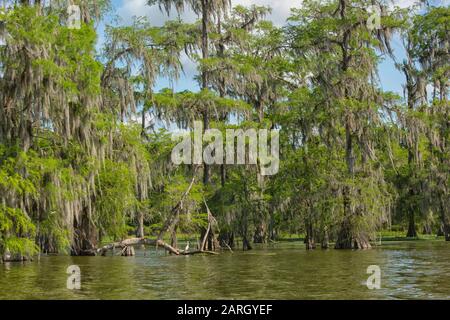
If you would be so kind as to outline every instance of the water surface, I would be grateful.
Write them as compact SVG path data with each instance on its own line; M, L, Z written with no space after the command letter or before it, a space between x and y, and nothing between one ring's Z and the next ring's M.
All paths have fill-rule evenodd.
M364 251L319 250L307 252L301 242L284 243L263 247L247 252L224 252L217 256L173 256L156 253L153 248L137 250L136 257L123 257L117 256L95 257L44 256L32 262L0 264L0 299L450 299L450 244L442 241L409 241L405 242L386 242L380 247ZM369 265L379 265L382 271L381 290L369 290L365 284L369 276L366 272ZM81 290L68 290L66 286L67 275L66 270L69 265L78 265L81 270Z

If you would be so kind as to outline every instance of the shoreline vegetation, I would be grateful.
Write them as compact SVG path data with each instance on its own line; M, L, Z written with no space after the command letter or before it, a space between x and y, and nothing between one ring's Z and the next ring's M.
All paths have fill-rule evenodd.
M158 250L158 248L166 252L166 254L177 255L196 255L200 254L207 255L217 255L223 252L229 252L233 253L240 248L243 242L242 238L235 238L236 247L234 249L223 247L216 251L202 251L198 249L198 245L187 251L182 249L174 248L167 244L171 238L160 240L156 246L157 241L147 238L140 239L138 238L129 238L118 242L103 242L92 256L105 256L109 255L120 256L135 256L134 247ZM371 243L372 247L378 247L382 248L384 242L430 241L437 241L446 242L445 237L432 234L418 234L417 237L406 237L403 232L381 231L380 236L382 237ZM292 243L305 244L306 237L303 235L285 235L274 241L269 241L268 243L254 244L255 248L259 246L276 246L277 244ZM35 261L37 256L43 255L39 253L35 256L18 259L1 259L0 263L15 262L30 262ZM192 235L178 235L178 241L182 244L191 243L196 237ZM330 241L330 247L333 247L334 243ZM49 256L54 256L59 254L46 254ZM321 248L327 250L329 248Z
M293 8L288 20L281 27L269 20L271 9L264 6L233 6L229 0L148 0L146 5L158 8L162 14L194 12L199 19L192 23L170 17L162 26L155 26L144 16L125 23L115 20L111 1L74 1L79 17L68 11L66 1L23 1L2 1L0 23L0 261L27 260L38 254L99 255L119 246L123 256L133 256L135 245L149 244L179 255L192 253L213 255L222 250L251 250L255 245L275 243L290 234L302 235L306 250L324 249L349 250L369 249L381 240L432 238L418 234L437 234L450 243L450 108L449 104L450 52L450 8L427 0L403 9L386 0L303 0L301 8ZM228 130L276 133L279 161L276 175L265 176L261 170L264 152L253 152L259 159L247 159L243 165L212 164L176 165L170 160L175 146L174 131L192 132L196 120L206 132L219 132L222 138ZM379 78L379 72L399 74L404 93L389 92ZM162 79L173 84L184 77L198 86L194 90L176 91L176 87L159 89ZM216 138L203 136L203 149L212 160L220 156ZM190 249L180 244L184 234L192 243ZM189 74L186 58L197 68L195 74ZM249 150L256 144L243 137Z

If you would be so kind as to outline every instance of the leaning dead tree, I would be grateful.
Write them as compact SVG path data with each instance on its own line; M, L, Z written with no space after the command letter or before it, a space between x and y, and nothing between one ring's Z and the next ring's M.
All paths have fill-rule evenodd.
M134 256L134 246L143 245L151 245L157 248L162 247L171 254L180 255L209 254L215 255L219 253L205 249L209 248L214 248L218 246L207 245L213 237L213 227L218 224L204 199L204 203L208 213L208 226L203 236L200 249L199 250L191 251L179 250L175 246L165 243L162 239L165 233L168 232L173 233L179 220L180 213L183 208L184 202L191 190L195 182L198 165L194 171L193 177L188 187L177 203L171 210L156 240L144 238L133 238L109 244L97 249L97 253L104 256L109 251L117 249L121 250L120 253L124 256Z
M161 240L166 232L168 232L174 236L174 232L179 221L179 217L180 213L183 209L185 199L186 199L190 192L195 182L196 177L196 173L199 167L200 166L196 166L194 172L193 177L188 187L176 205L172 209L170 214L166 220L163 227L160 232L157 239ZM212 214L204 199L204 203L208 213L208 226L205 233L202 236L202 242L200 247L198 251L193 251L184 253L184 254L207 253L211 253L214 249L219 247L216 245L208 245L208 243L214 242L212 230L212 227L218 223ZM210 247L213 250L205 250Z
M215 218L212 214L205 200L204 199L204 203L207 210L208 218L208 225L201 244L200 251L204 252L206 248L210 248L214 249L219 247L213 233L213 227L217 225L217 222Z
M196 166L194 170L193 177L186 191L185 191L180 199L177 204L173 207L160 232L157 239L161 240L166 232L173 232L177 223L178 223L180 211L183 209L183 205L185 200L189 194L195 182L196 175L197 169L198 171L198 166Z
M197 170L197 166L194 171L194 175L188 188L183 194L181 198L176 205L172 208L171 212L159 234L157 239L153 240L145 238L137 238L127 239L122 241L109 244L97 249L97 253L99 253L104 256L108 251L116 249L121 249L121 255L128 256L134 255L134 249L128 249L138 245L151 245L157 248L162 247L169 252L173 254L178 255L182 254L183 252L166 243L162 239L165 232L169 230L173 230L178 220L179 213L183 207L183 203L193 186L195 181L195 174Z

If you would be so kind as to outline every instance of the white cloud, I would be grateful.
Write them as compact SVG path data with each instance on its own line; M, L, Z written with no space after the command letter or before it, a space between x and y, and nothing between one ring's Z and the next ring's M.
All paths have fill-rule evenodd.
M302 0L295 0L291 1L287 0L232 0L233 5L240 5L249 6L253 5L268 6L272 8L272 13L270 17L267 17L277 25L283 25L288 17L290 16L291 8L296 7L300 7L302 3Z
M168 19L166 14L160 11L159 6L148 6L146 0L124 0L118 8L118 15L126 22L130 21L133 16L147 16L152 24L157 25L161 25ZM272 9L272 14L269 18L277 25L282 25L290 15L290 9L293 7L300 7L303 0L295 0L291 1L285 0L232 0L232 5L239 5L250 6L254 4L259 5L270 6ZM196 17L192 12L185 12L182 16L183 19L189 22L195 21ZM171 17L173 18L177 16L177 15L174 9L171 13Z
M147 5L147 0L122 0L120 5L118 7L118 15L125 21L130 21L133 16L147 16L152 24L157 25L161 25L168 19L166 14L160 11L157 5L151 7ZM303 0L232 0L233 6L238 5L242 5L246 6L257 5L270 6L272 9L272 14L267 18L273 21L277 25L283 25L290 14L291 8L300 7ZM421 1L417 0L389 0L401 8L409 7ZM187 12L182 15L182 18L186 21L191 22L195 21L197 17L191 12ZM450 0L431 0L431 2L437 5L448 5ZM171 14L172 19L177 16L177 15L174 9Z
M418 3L420 1L416 0L393 0L392 3L396 6L400 7L401 8L405 8L410 7Z
M422 6L423 8L424 4L423 1L417 0L389 0L392 4L401 8L406 8L414 6ZM433 6L447 6L450 4L450 0L428 0L429 4Z

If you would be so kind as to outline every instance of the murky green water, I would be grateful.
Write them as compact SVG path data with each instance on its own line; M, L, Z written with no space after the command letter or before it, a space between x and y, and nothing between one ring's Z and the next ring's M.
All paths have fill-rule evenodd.
M284 243L247 252L225 252L218 256L166 256L153 250L137 250L137 257L71 257L65 256L41 257L39 261L24 263L11 263L0 265L0 299L419 299L450 299L450 243L438 241L418 241L414 242L387 242L381 247L365 251L318 250L310 252L304 250L302 243ZM81 268L81 290L72 291L66 288L67 266L76 264ZM382 272L381 290L369 290L366 285L368 265L379 265Z

